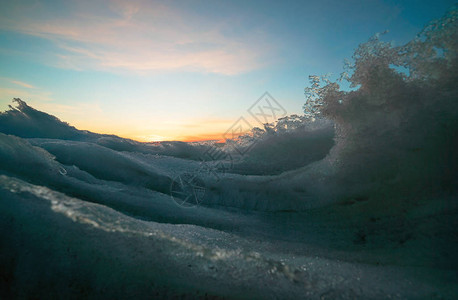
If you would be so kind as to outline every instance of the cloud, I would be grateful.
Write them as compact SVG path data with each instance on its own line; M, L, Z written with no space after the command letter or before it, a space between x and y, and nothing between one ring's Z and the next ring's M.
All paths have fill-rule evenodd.
M35 87L27 83L20 81L14 80L10 80L10 82L20 86L23 87L31 89L35 88Z
M53 9L47 4L40 3L35 11L13 3L1 14L0 28L6 30L50 40L56 47L55 53L49 59L58 67L74 69L118 70L140 72L169 71L177 70L207 72L231 75L249 71L260 67L264 64L263 55L269 50L267 34L256 28L238 35L228 34L228 28L240 25L241 19L204 19L205 12L193 14L167 4L168 5L143 1L111 1L107 9L97 1L91 2L82 1L72 5Z
M6 83L4 82L15 84L13 85L19 86L23 88L31 89L35 89L36 87L30 84L23 81L20 81L15 79L4 77L0 77L0 81Z

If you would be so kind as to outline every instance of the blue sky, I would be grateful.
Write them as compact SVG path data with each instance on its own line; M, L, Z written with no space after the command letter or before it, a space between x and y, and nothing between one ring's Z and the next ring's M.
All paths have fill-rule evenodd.
M150 1L3 1L0 5L0 109L5 110L13 97L20 97L34 107L55 115L78 128L104 133L112 133L139 140L190 140L220 137L267 90L290 114L299 113L304 102L303 88L308 84L308 74L341 73L343 58L350 58L355 48L375 33L390 30L384 38L401 44L409 40L430 20L442 16L455 1L397 1L377 0L355 1Z

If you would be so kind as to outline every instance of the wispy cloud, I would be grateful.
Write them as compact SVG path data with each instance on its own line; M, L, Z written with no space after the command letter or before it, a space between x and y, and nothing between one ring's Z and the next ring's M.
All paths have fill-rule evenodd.
M4 77L0 77L0 82L1 82L6 83L11 83L17 86L18 86L29 89L35 89L36 87L30 84L23 81L20 81L15 79ZM0 83L0 85L5 85L3 84L2 84Z
M31 89L35 88L34 86L24 82L16 80L10 80L11 83L18 85L22 87L28 88Z
M0 13L0 28L53 41L56 47L56 54L51 58L58 67L77 69L122 70L141 72L178 70L208 72L226 74L236 74L256 69L264 64L263 55L269 51L267 34L258 29L254 29L241 35L230 35L226 33L228 27L234 26L234 20L222 19L217 21L202 19L202 15L194 15L172 6L171 1L166 4L153 3L145 1L110 1L108 8L102 9L100 3L80 1L72 7L67 7L52 14L47 4L40 3L36 8L40 13L10 3L10 10L16 10L16 14Z

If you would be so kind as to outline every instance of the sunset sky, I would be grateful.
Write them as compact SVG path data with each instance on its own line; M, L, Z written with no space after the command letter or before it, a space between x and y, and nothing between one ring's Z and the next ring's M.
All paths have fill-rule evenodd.
M303 88L307 85L309 74L341 73L343 58L350 58L355 48L375 33L390 30L385 39L400 44L410 39L430 20L442 16L455 1L414 1L374 0L344 1L340 0L302 1L30 1L2 1L0 5L0 110L5 110L13 97L18 97L34 107L54 115L78 128L101 133L111 133L141 141L220 139L223 133L241 116L247 116L247 110L266 90L284 107L288 114L299 113L304 102Z

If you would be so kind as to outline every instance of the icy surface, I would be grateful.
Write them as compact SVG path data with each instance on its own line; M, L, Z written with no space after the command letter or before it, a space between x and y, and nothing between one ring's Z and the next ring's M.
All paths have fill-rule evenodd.
M404 267L351 262L309 253L301 249L306 243L297 244L289 241L283 241L279 244L272 240L239 233L226 232L193 225L176 225L145 221L130 217L102 205L94 204L12 178L4 176L0 178L1 205L4 216L1 227L7 243L3 248L10 250L6 253L15 257L15 281L8 291L23 293L34 291L34 296L57 295L63 292L109 297L114 295L151 296L170 296L175 295L200 296L204 293L244 298L295 298L300 297L323 298L386 297L397 298L435 296L450 297L456 290L453 280L456 274L451 270L437 270L435 274L426 273L423 267ZM220 213L219 218L235 218L243 220L243 216ZM263 226L263 222L255 221L250 226ZM42 284L46 282L53 282L52 286ZM47 244L36 242L45 239ZM41 260L37 260L35 255L41 255ZM53 272L43 272L42 267Z

